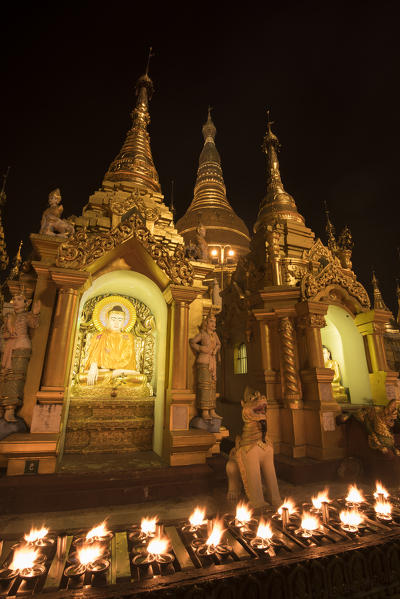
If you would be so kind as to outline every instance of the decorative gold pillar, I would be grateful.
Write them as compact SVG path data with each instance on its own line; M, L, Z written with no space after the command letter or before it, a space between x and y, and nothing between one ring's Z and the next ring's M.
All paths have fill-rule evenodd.
M282 435L281 452L292 457L305 457L305 442L304 419L303 403L301 399L302 395L297 364L297 356L295 334L292 316L285 311L278 311L278 328L280 345L281 367L281 378L283 393L283 406L281 410L281 421Z
M384 310L375 309L357 315L355 319L355 323L365 340L366 349L370 374L369 373L372 397L375 404L386 405L389 400L395 398L399 399L399 392L396 381L399 373L389 370L387 362L383 336L385 329L385 324L389 321L392 316L391 312Z
M39 262L33 262L32 265L37 274L36 286L33 301L40 300L41 304L40 317L40 324L39 328L35 330L32 339L32 353L28 368L24 392L24 402L20 412L21 416L30 424L32 419L32 415L37 399L37 393L40 387L45 357L46 349L54 306L56 299L56 287L49 274L49 267Z
M188 348L188 328L189 304L187 301L177 300L174 303L174 326L173 349L173 356L179 357L179 359L175 359L174 362L172 372L172 390L187 390L187 369L188 355L184 348Z
M63 399L72 349L71 345L75 331L76 317L78 302L83 285L89 276L87 272L73 271L61 271L61 269L50 269L51 276L58 288L58 296L50 334L41 390L38 394L38 399L48 398L61 400Z
M280 336L280 343L283 381L283 395L285 400L290 403L299 400L301 397L301 393L296 361L296 350L294 336L294 328L292 320L289 316L284 316L279 319L279 324L278 328Z

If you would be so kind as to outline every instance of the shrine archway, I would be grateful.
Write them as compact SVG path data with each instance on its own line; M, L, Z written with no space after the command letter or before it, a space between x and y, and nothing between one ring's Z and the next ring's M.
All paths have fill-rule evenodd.
M84 317L84 308L90 305L90 300L110 296L118 296L134 302L138 317L140 311L144 311L152 323L151 336L154 342L152 373L149 377L149 388L154 400L154 425L152 437L152 447L154 452L161 456L163 443L164 407L165 386L167 323L167 306L163 295L158 286L146 276L137 272L125 270L117 270L98 277L82 296L79 308L74 345L76 355L79 348L79 337ZM70 388L73 388L77 368L74 362L71 366ZM108 451L106 442L104 452ZM108 396L105 401L111 401ZM139 429L136 434L142 434ZM117 397L120 394L117 388ZM70 402L74 401L73 396Z
M372 396L368 368L362 335L359 332L352 316L347 310L334 305L330 305L326 317L326 326L321 329L321 336L323 345L327 347L331 353L332 359L337 361L339 367L342 380L342 385L349 390L350 400L352 404L359 404L370 403Z

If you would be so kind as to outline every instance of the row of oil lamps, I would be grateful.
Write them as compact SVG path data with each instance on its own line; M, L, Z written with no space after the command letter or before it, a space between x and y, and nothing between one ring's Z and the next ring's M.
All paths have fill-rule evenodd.
M104 522L89 531L85 537L79 537L73 541L73 550L68 557L68 565L63 574L68 578L83 578L86 573L95 575L107 571L110 565L109 541L113 535ZM9 565L0 570L0 582L10 581L18 576L26 580L35 580L46 572L46 550L56 542L49 534L49 530L44 526L39 529L32 529L22 542L14 546L13 557ZM169 553L170 542L163 532L163 527L158 524L158 517L142 519L140 528L130 533L129 538L133 545L140 548L131 560L140 570L157 563L160 573L166 572L164 566L174 562L174 555ZM204 558L214 555L223 559L232 549L222 542L224 532L224 523L222 519L206 520L205 510L197 507L182 528L182 533L188 536L193 551L204 565ZM308 538L318 534L322 524L327 524L330 518L328 490L325 490L312 498L312 506L300 516L293 501L287 498L272 518L278 520L283 529L287 529L292 521L300 522L300 527L295 531L296 535ZM253 518L253 513L245 503L238 503L235 515L230 523L250 542L251 546L259 552L267 551L271 546L274 534L270 523L262 518L258 521ZM352 484L343 503L344 508L339 514L341 528L348 533L357 533L365 518L363 510L367 503L363 494L356 486ZM376 518L387 523L392 520L392 507L387 490L377 481L374 496L374 507ZM57 556L61 558L59 543L62 538L57 537Z

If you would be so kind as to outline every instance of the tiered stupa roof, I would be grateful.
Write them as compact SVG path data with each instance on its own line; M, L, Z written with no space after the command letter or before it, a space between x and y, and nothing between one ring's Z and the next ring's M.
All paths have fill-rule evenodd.
M242 219L235 213L227 198L220 156L215 144L216 128L212 120L209 108L207 120L202 129L204 140L204 145L200 155L196 181L194 189L194 197L188 209L183 217L179 219L176 225L179 232L184 238L186 243L195 239L196 230L200 223L206 228L206 240L210 247L214 244L230 244L238 255L247 253L249 244L249 231Z

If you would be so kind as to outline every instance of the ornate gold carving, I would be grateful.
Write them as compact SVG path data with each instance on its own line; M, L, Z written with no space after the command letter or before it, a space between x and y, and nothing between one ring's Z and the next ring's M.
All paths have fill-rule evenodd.
M111 199L110 204L110 209L112 213L117 215L122 216L131 210L135 208L143 219L155 222L159 219L160 213L158 209L154 207L147 207L142 198L150 195L147 191L136 188L128 198L122 199Z
M298 327L302 328L309 327L322 328L326 326L326 322L324 316L319 314L309 314L301 316L297 319L297 323Z
M343 269L336 258L324 268L319 274L315 275L311 273L307 273L303 278L301 282L301 293L303 298L308 299L315 298L319 292L330 285L339 285L348 291L348 293L360 302L361 306L368 309L370 306L370 301L367 293L364 287L358 282L355 274L351 270Z
M281 344L283 367L283 375L285 391L285 395L299 395L299 385L296 366L294 335L294 330L292 322L289 317L282 317L279 322L279 329Z
M129 218L122 222L107 235L91 235L85 230L78 231L64 243L59 246L56 263L58 267L81 269L87 266L105 254L132 238L136 238L148 252L157 264L169 277L173 283L190 286L193 281L193 268L185 257L183 245L177 245L173 253L169 254L162 243L157 242L148 230L138 214L132 214Z

